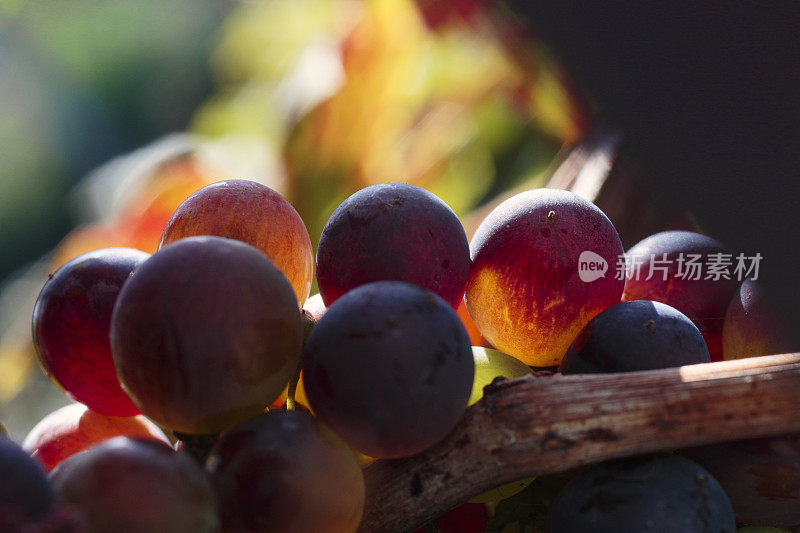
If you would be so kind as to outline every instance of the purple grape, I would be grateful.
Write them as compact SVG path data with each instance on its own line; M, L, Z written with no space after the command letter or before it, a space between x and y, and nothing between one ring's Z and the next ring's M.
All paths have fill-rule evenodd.
M323 229L317 253L317 281L325 305L329 306L349 290L371 282L389 280L406 281L427 289L439 295L455 309L463 297L470 266L469 247L463 227L454 212L438 197L422 188L404 183L381 183L360 190L343 202L333 213Z
M472 387L474 365L469 338L455 311L443 300L429 291L405 282L382 281L364 285L349 292L332 305L311 332L304 349L303 372L305 390L312 409L320 418L359 451L374 457L402 457L420 452L447 436L464 412Z
M123 288L112 315L111 339L114 361L121 381L143 413L156 422L178 432L198 435L218 433L259 414L285 388L298 366L302 341L301 313L293 290L285 276L260 252L250 245L230 239L209 236L185 238L163 248L140 266Z

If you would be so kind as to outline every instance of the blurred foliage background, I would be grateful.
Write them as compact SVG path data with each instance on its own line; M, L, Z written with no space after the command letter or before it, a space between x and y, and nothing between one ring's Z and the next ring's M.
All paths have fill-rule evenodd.
M196 108L214 88L208 59L217 31L231 5L217 0L138 0L131 2L70 1L46 0L34 2L4 0L0 2L0 194L0 279L53 247L75 222L76 215L64 199L80 177L112 157L141 146L168 132L184 130Z
M30 338L30 316L35 299L48 273L79 253L107 246L130 246L153 253L166 219L186 196L208 183L233 177L262 181L288 198L306 221L314 247L329 213L354 190L382 181L407 181L427 188L445 200L461 216L514 187L540 185L559 148L580 138L587 128L588 104L547 52L501 5L481 0L263 0L244 2L210 0L58 1L0 0L0 251L0 404L0 419L18 439L44 415L69 401L37 370Z

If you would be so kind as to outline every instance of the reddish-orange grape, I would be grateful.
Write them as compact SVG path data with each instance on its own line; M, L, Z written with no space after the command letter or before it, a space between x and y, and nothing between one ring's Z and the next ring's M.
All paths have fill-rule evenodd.
M313 278L313 252L308 232L302 220L290 203L279 194L265 185L245 180L228 180L206 186L188 197L175 211L165 226L159 248L183 238L201 235L211 235L239 240L252 245L266 255L284 274L291 284L301 305L308 298Z
M79 404L72 404L59 409L48 415L34 426L23 441L22 448L42 464L47 473L65 459L106 439L121 436L149 439L169 444L169 442L161 430L154 424L141 415L133 417L111 417L94 412Z
M601 311L620 301L624 281L615 275L617 261L623 250L618 234L609 219L596 206L571 192L549 189L537 189L515 195L495 208L479 226L470 244L472 262L465 298L470 317L480 332L494 347L531 365L543 367L557 365L575 336L586 323ZM582 262L587 270L583 275L579 270Z
M771 297L759 281L747 279L741 285L734 295L726 311L722 334L722 349L726 360L800 351L800 333L789 327L787 317L779 313Z

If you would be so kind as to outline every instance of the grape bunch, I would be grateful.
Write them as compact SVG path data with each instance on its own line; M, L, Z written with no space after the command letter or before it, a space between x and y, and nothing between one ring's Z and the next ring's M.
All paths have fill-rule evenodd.
M655 278L643 281L613 275L623 251L614 226L598 208L570 192L542 189L522 193L499 205L481 224L471 242L453 211L436 196L412 184L384 183L361 189L333 211L317 246L316 277L319 293L311 296L314 262L309 234L293 206L268 187L246 180L229 180L202 188L181 204L166 224L158 251L151 255L131 249L109 248L87 253L65 264L44 284L33 314L33 336L43 370L77 403L52 413L32 429L21 448L0 436L0 523L72 531L159 531L355 532L365 505L363 466L376 459L397 459L421 453L444 439L493 380L527 375L535 365L564 373L623 372L709 362L721 348L736 345L734 357L757 354L739 345L752 336L747 311L731 306L729 333L708 312L737 289L729 283L694 285ZM709 473L687 459L671 455L601 465L569 484L551 505L548 531L626 530L659 521L658 531L732 531L740 509L755 517L759 506L731 501ZM485 503L525 497L540 481L527 477L482 494L430 527L469 532L459 513L468 513L478 531L495 526ZM722 246L700 235L656 234L642 245L670 254ZM589 281L578 274L585 254L607 269Z

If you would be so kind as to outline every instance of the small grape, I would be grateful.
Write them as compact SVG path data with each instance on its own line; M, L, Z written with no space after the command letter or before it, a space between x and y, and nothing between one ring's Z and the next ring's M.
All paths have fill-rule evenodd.
M791 527L800 525L800 433L781 436L726 442L682 450L681 454L706 468L719 482L730 498L737 520L746 524Z
M472 264L466 289L465 300L469 315L482 336L494 347L533 366L546 367L558 365L571 341L588 321L601 311L619 302L624 282L615 277L613 271L623 250L617 231L603 212L592 203L571 192L552 189L535 189L518 194L501 203L482 221L470 243ZM580 262L590 263L595 267L605 266L605 271L596 270L598 278L584 279L579 272Z
M265 185L252 181L235 179L213 183L193 193L176 209L165 226L159 244L161 248L186 237L210 235L234 239L250 244L260 251L274 263L288 279L295 292L300 306L307 299L312 284L314 257L308 232L300 216L288 201L275 191Z
M710 358L708 348L698 328L681 312L665 304L653 301L638 300L619 303L605 310L589 321L573 341L562 360L559 370L564 374L625 372L666 368L709 362Z
M702 267L718 254L731 254L722 244L711 237L688 231L666 231L649 236L630 248L627 254L629 263L635 267L628 270L622 300L653 300L669 305L683 313L697 326L706 341L712 362L722 360L722 331L727 308L738 285L735 279L715 278L704 270L700 272L696 267L688 266L692 261L698 267Z

